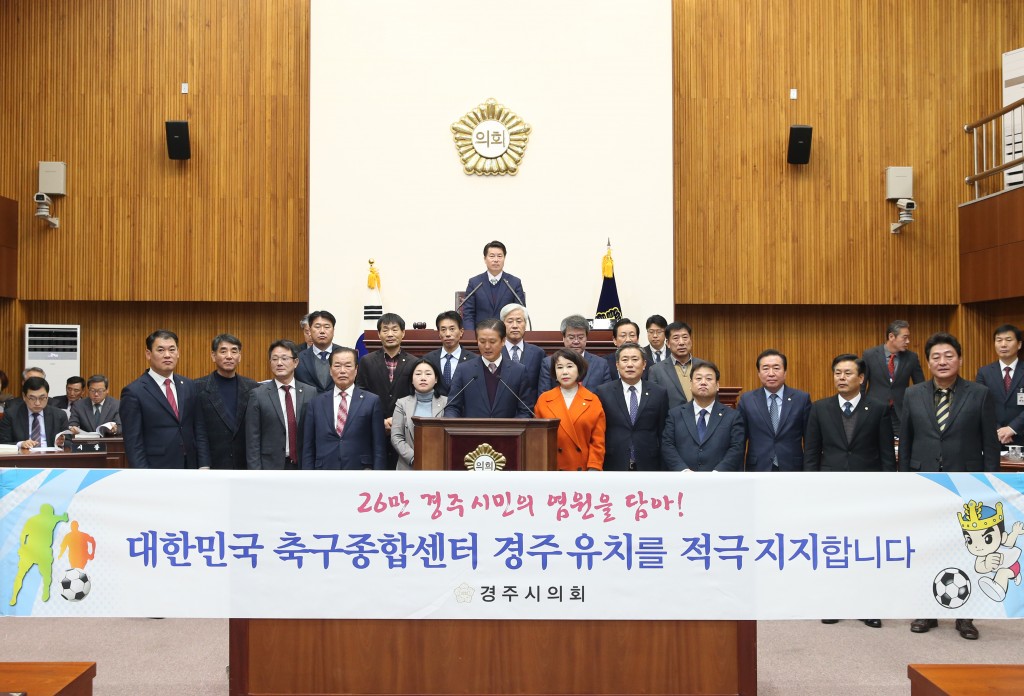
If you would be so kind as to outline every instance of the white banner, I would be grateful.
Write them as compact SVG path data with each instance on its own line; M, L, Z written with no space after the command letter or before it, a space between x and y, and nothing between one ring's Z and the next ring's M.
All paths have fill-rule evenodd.
M296 472L4 469L0 471L0 583L5 614L21 616L114 616L429 619L751 619L968 617L992 619L1024 617L1019 555L1024 542L1024 475L834 474L633 474L409 472Z

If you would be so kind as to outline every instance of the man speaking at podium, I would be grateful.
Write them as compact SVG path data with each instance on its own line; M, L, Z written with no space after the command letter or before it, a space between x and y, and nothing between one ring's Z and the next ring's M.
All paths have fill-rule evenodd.
M500 311L505 305L513 303L525 305L525 294L520 279L503 271L506 254L506 247L502 242L495 240L485 245L483 254L487 270L469 279L462 307L463 323L466 330L475 331L482 320L499 318Z
M476 334L481 358L468 361L457 370L452 380L445 412L445 417L488 418L531 418L532 414L522 395L528 394L527 373L523 365L503 356L502 350L506 333L504 324L499 319L484 319L477 325Z

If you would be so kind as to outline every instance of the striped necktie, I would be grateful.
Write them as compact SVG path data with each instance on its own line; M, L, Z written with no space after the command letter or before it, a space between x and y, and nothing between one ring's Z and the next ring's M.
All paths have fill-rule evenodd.
M949 389L938 389L939 397L936 409L936 419L940 432L944 432L949 420L950 403L951 397Z

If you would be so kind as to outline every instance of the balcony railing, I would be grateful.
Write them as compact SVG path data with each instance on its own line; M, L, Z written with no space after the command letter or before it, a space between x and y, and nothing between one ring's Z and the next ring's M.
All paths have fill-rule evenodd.
M997 174L1005 172L1002 189L1024 184L1024 98L975 122L964 126L964 131L972 136L973 152L973 174L965 178L965 183L973 187L975 200L982 196L980 183ZM989 193L993 192L994 187L986 187Z

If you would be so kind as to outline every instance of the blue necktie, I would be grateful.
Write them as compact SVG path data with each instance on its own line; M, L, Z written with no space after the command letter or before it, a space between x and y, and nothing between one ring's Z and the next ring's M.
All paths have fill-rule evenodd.
M699 418L697 424L697 432L699 441L702 443L706 437L707 427L707 418L708 412L706 409L702 409L699 413Z
M629 403L629 413L631 424L635 425L638 408L638 399L635 386L630 386L628 390L630 394Z
M852 413L852 404L849 402L845 402L843 406L845 416L850 416Z
M520 348L515 344L512 348L512 353L511 357L516 363L520 362L519 355Z
M445 386L450 386L452 377L451 362L453 357L452 354L447 354L442 376Z
M773 431L777 434L779 427L780 419L779 396L776 394L770 394L770 404L769 413L773 429Z

